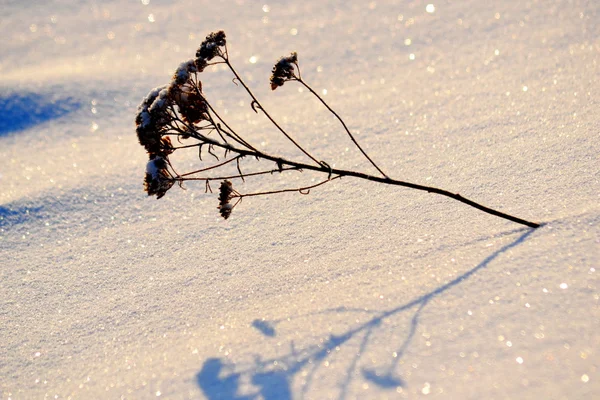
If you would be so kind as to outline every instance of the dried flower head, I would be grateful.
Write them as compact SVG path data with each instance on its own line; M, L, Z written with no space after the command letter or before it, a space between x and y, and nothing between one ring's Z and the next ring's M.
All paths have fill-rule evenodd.
M151 158L146 167L146 173L144 181L144 189L148 194L149 196L156 195L158 200L159 199L164 196L167 191L172 187L175 182L168 170L166 158L155 155L151 155Z
M188 82L190 78L190 74L198 72L198 70L195 64L195 60L191 59L180 64L175 73L172 80L174 84L181 86Z
M188 60L179 66L174 75L168 90L170 98L178 108L183 118L187 123L192 124L208 119L208 107L206 102L201 93L202 89L202 85L199 80L193 81L191 78L192 74L196 74L198 71L194 60Z
M298 65L297 52L292 52L289 56L280 58L276 63L273 68L272 73L270 80L271 85L271 89L274 90L278 87L283 85L286 81L297 78L295 73L295 69Z
M208 106L203 96L194 90L190 90L190 87L184 87L179 90L173 92L173 99L179 110L184 121L190 124L194 124L204 120L208 120Z
M166 108L168 101L168 91L166 86L162 86L151 90L146 97L138 107L138 112L136 116L136 131L140 144L151 154L160 154L162 146L161 142L161 138L167 129L166 125L169 123L170 117Z
M165 136L160 139L159 145L156 150L155 152L151 152L150 154L151 158L156 155L162 157L166 159L168 155L172 154L175 150L175 149L172 144L170 137L166 136Z
M207 63L215 57L220 55L220 48L226 46L226 36L223 30L215 32L210 33L202 43L196 53L196 58L195 62L198 69L198 72L202 72L207 65Z
M231 214L233 206L230 202L235 192L233 188L232 182L228 180L224 180L221 184L219 190L219 204L218 208L220 211L221 216L225 219L228 219Z

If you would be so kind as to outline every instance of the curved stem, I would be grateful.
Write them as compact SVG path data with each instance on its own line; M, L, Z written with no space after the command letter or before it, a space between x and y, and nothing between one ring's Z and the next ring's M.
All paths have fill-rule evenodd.
M313 94L340 122L348 135L352 141L361 152L374 167L386 178L388 177L376 164L367 154L358 143L347 127L345 123L339 115L318 95L309 85L304 82L300 76L294 80L296 80L299 82Z
M236 141L240 144L252 150L256 151L256 149L238 135L220 116L212 106L204 95L199 88L197 76L196 75L196 80L193 85L196 94L200 96L204 101L208 108L216 117L222 123L226 126L229 132L226 131L221 128L211 119L212 124L217 131L221 131L231 138Z
M243 174L244 175L236 175L217 177L193 178L187 178L175 177L171 180L176 181L213 181L217 180L238 179L243 179L243 177L255 176L262 175L278 173L285 171L291 171L293 170L300 171L300 169L295 167L288 167L290 168L276 169L263 171Z
M244 156L239 155L238 156L218 164L205 168L193 171L183 174L178 175L178 178L182 178L186 176L192 175L198 173L203 172L217 168L239 159Z
M241 194L234 197L240 197L240 198L256 196L264 195L275 194L290 192L299 192L302 194L309 194L307 193L302 193L308 191L311 189L322 185L336 179L341 178L341 176L334 176L336 177L329 178L316 184L309 186L298 188L290 189L286 189L271 191L253 193L245 194Z
M271 160L279 165L287 165L299 169L316 171L329 174L342 176L350 176L371 181L392 185L405 187L430 193L434 193L451 198L487 213L507 220L534 228L541 227L539 223L529 221L510 215L480 204L462 196L458 193L453 193L449 191L438 188L392 179L388 177L383 177L375 176L355 171L345 170L330 167L323 165L315 166L311 164L306 164L270 155L262 152L258 153L236 148L228 144L223 144L206 137L202 137L204 141L211 142L216 146L226 148L233 152L243 155Z
M228 58L224 58L225 62L228 66L237 79L242 85L246 91L264 114L287 139L289 140L300 150L313 161L320 166L320 162L303 148L289 135L285 131L270 115L262 106L261 104L244 82L228 60Z

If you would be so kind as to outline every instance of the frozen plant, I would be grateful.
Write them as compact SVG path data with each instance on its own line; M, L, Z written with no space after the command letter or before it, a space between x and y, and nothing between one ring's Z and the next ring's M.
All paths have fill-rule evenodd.
M208 35L196 52L196 58L181 63L169 84L151 90L139 106L136 121L138 139L149 155L144 184L147 193L161 198L176 183L181 187L185 181L205 181L205 192L212 192L210 181L222 181L219 191L219 212L226 220L243 198L247 197L289 192L308 194L311 189L343 177L353 177L390 185L401 186L446 196L490 214L534 228L541 225L487 207L454 193L438 188L392 179L370 158L351 133L342 119L302 78L296 53L280 58L273 67L270 83L273 91L287 82L295 82L303 86L313 95L336 117L355 146L377 171L377 175L331 167L329 163L317 159L282 128L262 105L231 64L227 48L226 35L222 30ZM289 159L260 151L229 125L209 102L203 92L200 75L205 69L218 64L224 64L234 76L234 82L238 82L252 99L251 106L256 113L260 112L307 158L303 160ZM255 176L304 170L320 172L326 176L321 182L305 187L243 194L234 189L232 180L242 180ZM174 152L183 149L195 149L201 163L208 154L216 160L202 168L182 173L178 172L170 159ZM271 162L273 167L252 172L243 172L241 166L256 160ZM223 170L226 165L236 165L236 173L212 176L206 175L208 171Z

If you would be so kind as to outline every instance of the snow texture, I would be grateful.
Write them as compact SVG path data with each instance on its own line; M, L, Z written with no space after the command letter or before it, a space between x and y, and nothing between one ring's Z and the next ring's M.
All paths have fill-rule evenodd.
M198 72L193 59L182 63L180 65L177 69L174 76L174 80L176 83L181 85L187 82L189 78L191 72Z
M165 160L160 157L156 157L156 158L149 161L146 166L146 173L150 175L151 175L152 179L156 179L158 178L160 169L164 168ZM158 163L162 164L160 165L162 166L157 166Z
M165 1L8 1L2 2L0 68L0 384L2 399L366 399L437 397L447 399L593 399L600 393L600 162L599 118L600 2L592 0L521 1L509 0L442 2L400 1ZM329 165L375 173L323 105L292 81L273 93L268 82L272 66L278 58L297 50L302 76L342 115L362 147L393 178L444 188L520 217L545 223L532 231L439 196L346 178L315 188L306 196L291 193L244 199L225 222L219 215L217 193L206 194L203 183L174 186L160 201L146 196L142 187L147 157L135 134L136 107L152 87L168 83L181 62L190 58L209 31L226 31L231 60L265 107L304 146ZM250 101L221 64L201 73L205 95L248 141L274 154L302 159L303 155L250 107ZM314 184L319 176L292 172L233 182L241 193ZM193 156L180 161L190 170L204 166Z

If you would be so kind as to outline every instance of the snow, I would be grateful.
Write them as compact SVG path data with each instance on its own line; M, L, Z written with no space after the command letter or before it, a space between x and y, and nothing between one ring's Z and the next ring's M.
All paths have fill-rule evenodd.
M144 128L148 127L152 121L151 122L151 117L150 112L157 109L161 109L164 105L165 100L167 93L167 87L165 84L164 86L158 87L151 90L138 107L138 113L140 120L140 126Z
M174 80L180 84L187 82L190 72L197 72L197 69L194 63L194 59L181 63L175 73Z
M600 189L598 123L600 4L595 1L342 2L292 1L278 3L181 1L95 2L56 0L49 2L5 1L0 26L0 159L0 389L3 399L70 398L268 399L519 398L588 399L600 392L599 335ZM362 147L391 177L447 189L516 216L545 223L532 231L439 196L347 178L315 188L306 196L291 193L244 199L225 222L219 214L218 190L206 195L203 183L174 186L160 201L142 191L147 157L135 134L136 107L152 87L168 83L181 62L191 58L209 31L225 30L232 62L265 107L299 143L330 165L375 173L329 112L294 81L272 93L268 80L274 61L297 50L302 76L344 119ZM204 93L247 141L271 153L300 159L304 156L250 107L250 101L222 65L202 72ZM287 172L233 183L240 193L311 185L324 178L307 173ZM205 166L192 157L180 160L188 170Z
M160 169L164 168L165 160L160 157L156 157L156 158L149 161L146 166L146 174L147 174L151 175L152 179L156 179L158 178ZM157 166L158 163L162 164L160 165L162 166Z

